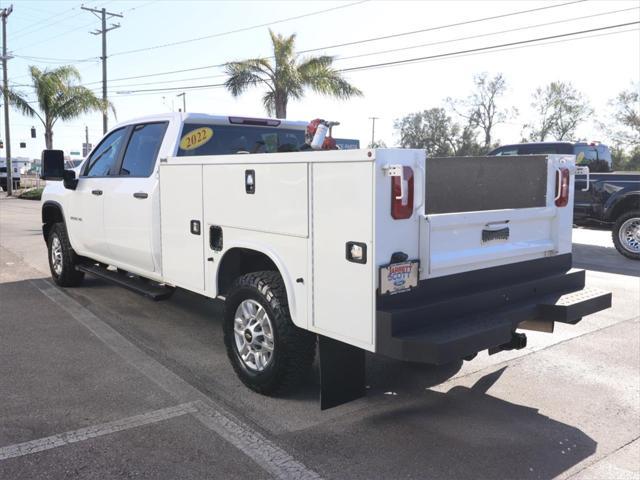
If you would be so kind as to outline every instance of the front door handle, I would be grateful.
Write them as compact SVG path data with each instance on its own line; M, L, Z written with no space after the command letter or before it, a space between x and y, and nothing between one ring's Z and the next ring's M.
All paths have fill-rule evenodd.
M94 190L93 190L90 192L94 195L99 196L103 194L103 191L98 189Z
M133 194L134 197L140 199L144 199L148 198L148 194L144 192L137 192Z

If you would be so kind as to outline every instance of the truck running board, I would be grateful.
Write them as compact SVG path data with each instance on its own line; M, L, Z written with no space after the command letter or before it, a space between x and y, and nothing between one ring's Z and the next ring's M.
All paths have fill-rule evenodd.
M89 262L85 262L76 266L77 270L85 272L119 285L151 299L155 301L159 301L169 298L173 292L175 288L159 284L153 282L136 276L130 277L128 274L110 270L105 267Z

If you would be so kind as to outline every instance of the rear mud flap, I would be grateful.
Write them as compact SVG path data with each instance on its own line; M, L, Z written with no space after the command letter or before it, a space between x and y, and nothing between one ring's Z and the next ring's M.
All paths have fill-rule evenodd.
M366 394L365 375L365 351L357 347L320 335L319 336L320 378L321 382L320 397L321 410L329 409L362 397Z

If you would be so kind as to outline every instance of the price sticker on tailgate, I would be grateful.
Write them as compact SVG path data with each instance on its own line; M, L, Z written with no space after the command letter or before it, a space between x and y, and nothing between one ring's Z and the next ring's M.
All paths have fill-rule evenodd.
M380 268L380 290L381 294L393 294L403 292L418 286L419 260L405 262L395 263Z

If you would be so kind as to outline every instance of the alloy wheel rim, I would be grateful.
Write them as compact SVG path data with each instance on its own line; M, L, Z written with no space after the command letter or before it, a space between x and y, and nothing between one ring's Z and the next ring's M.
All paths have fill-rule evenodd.
M62 246L58 236L56 235L52 238L51 257L52 267L56 275L61 275L63 267L63 259Z
M630 218L623 223L619 231L619 240L625 249L633 253L640 253L640 218Z
M257 372L264 371L272 363L275 344L272 324L266 310L256 300L246 299L241 302L237 308L234 317L234 335L236 348L240 358L247 369Z

